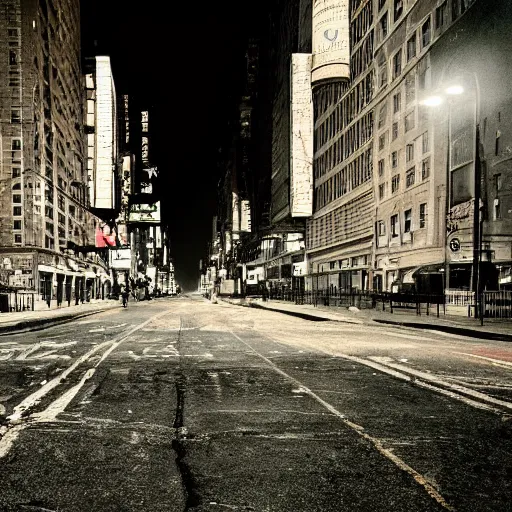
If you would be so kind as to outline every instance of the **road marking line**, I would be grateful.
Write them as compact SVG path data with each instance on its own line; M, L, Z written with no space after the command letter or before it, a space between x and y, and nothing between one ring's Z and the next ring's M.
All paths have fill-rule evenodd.
M110 346L103 354L93 367L95 368L114 350L126 339L134 333L156 319L170 313L170 310L166 310L155 315L144 322L134 327L124 334L120 335L117 339L106 341L97 345L78 359L69 367L56 377L48 382L37 391L24 399L21 403L14 407L12 414L7 417L11 424L0 429L0 458L4 457L9 451L14 441L22 430L27 426L27 423L12 424L12 422L20 422L26 412L39 403L43 397L60 384L72 372L79 366L88 360L97 352L106 347ZM60 397L53 401L44 412L48 411L53 406L57 403L64 403L63 398L71 389ZM81 385L88 379L82 378Z
M262 359L279 374L291 381L304 390L304 392L317 401L359 435L371 443L382 455L390 460L402 470L412 476L427 492L434 499L445 509L451 511L455 511L455 508L448 504L444 498L426 478L406 463L400 458L384 447L379 439L375 438L364 432L364 427L356 424L349 420L339 411L299 381L281 369L269 359L258 352L249 344L232 331L230 331L232 335L249 348L255 354Z
M512 363L510 362L501 360L478 355L474 354L459 352L455 352L455 353L468 356L485 360L493 363L498 365L512 368Z

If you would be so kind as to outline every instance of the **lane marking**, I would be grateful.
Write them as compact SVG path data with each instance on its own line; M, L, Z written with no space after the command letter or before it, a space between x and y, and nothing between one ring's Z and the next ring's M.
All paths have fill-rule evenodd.
M459 352L455 352L455 353L472 357L477 358L491 362L494 364L504 367L512 369L512 363L510 362L492 358L469 353Z
M363 438L368 441L385 457L392 461L400 469L412 476L414 480L422 486L430 496L438 502L445 509L454 512L456 509L450 505L431 483L422 475L389 450L384 447L379 439L375 438L364 432L364 427L356 424L349 420L339 411L299 381L279 368L269 359L258 352L248 343L232 331L229 331L232 335L251 350L256 355L263 360L279 374L294 383L307 394L318 402L350 428Z
M89 359L97 352L109 346L99 360L95 363L94 368L95 368L114 350L125 340L137 331L160 317L170 313L170 310L166 310L151 317L144 322L132 328L126 333L121 335L113 340L106 341L97 345L79 358L69 367L26 398L19 404L15 406L11 415L7 417L11 425L6 425L0 428L0 458L4 457L9 451L19 434L28 424L31 419L27 412L41 401L43 397L60 384L72 372L79 366L84 363ZM71 392L77 393L89 377L85 378L91 370L94 374L94 369L89 369L78 384L53 401L40 415L47 413L49 416L59 409L64 410L73 397ZM25 421L21 422L24 417Z

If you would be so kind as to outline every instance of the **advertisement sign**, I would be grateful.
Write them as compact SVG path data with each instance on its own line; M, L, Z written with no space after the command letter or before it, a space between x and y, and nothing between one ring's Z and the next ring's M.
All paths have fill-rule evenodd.
M161 219L160 212L160 203L159 201L152 204L134 204L130 206L129 217L129 222L137 222L152 223L159 224Z
M313 207L313 107L311 81L311 54L293 54L291 65L291 131L290 194L290 208L292 217L308 217L312 215Z
M251 232L251 213L250 204L249 200L241 200L241 211L240 232Z
M313 5L313 65L312 78L313 82L320 80L332 78L350 78L350 72L349 65L350 59L349 36L349 9L348 0L314 0Z
M122 249L114 249L109 251L110 268L121 270L130 270L131 266L131 248L124 248Z

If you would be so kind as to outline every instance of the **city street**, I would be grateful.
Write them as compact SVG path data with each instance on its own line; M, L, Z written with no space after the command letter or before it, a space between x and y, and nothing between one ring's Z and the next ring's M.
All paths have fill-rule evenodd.
M364 322L315 321L257 308L242 307L220 300L216 305L198 295L190 295L133 303L42 330L0 336L0 510L69 512L138 511L309 511L510 511L512 499L512 344Z

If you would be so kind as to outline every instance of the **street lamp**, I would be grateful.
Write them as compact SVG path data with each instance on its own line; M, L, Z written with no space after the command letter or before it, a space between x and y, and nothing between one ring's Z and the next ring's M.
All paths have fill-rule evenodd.
M457 205L467 203L472 200L473 204L473 215L468 228L472 230L472 254L471 289L475 295L475 316L476 316L481 287L481 267L482 233L483 222L481 202L481 169L479 156L480 94L480 86L476 73L463 71L456 74L452 80L441 79L441 84L446 84L439 93L425 98L420 104L430 107L437 107L448 102L447 161L446 207L447 225L444 248L445 254L445 291L449 286L449 277L448 244L449 249L456 252L460 249L460 241L456 239L448 240L449 236L448 227L454 230L461 229L461 225L454 225L448 226L448 220L454 220L454 209ZM462 101L466 96L467 89L473 90L474 100L474 109L470 112L472 104ZM483 319L483 305L480 303L480 318ZM453 115L455 103L457 106L456 115ZM457 176L457 187L453 185Z

